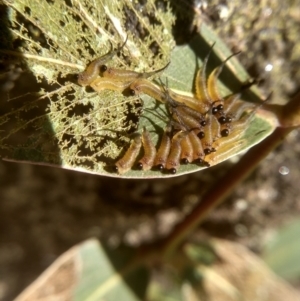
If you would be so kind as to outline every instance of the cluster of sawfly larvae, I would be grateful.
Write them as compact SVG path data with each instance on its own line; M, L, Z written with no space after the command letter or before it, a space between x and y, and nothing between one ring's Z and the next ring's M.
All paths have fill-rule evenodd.
M255 111L258 106L239 100L241 94L233 94L223 98L217 86L217 80L225 64L232 56L226 59L221 65L214 69L207 78L206 73L206 68L210 52L205 59L202 67L198 70L195 80L195 96L188 96L175 92L162 84L158 85L147 79L161 72L169 65L157 71L139 73L134 71L111 68L105 64L125 46L126 42L114 51L112 45L110 51L103 56L91 62L84 71L78 74L78 83L82 86L90 86L97 92L107 89L122 92L127 89L131 95L145 94L166 105L168 121L158 146L154 146L149 133L145 127L142 133L134 133L131 143L123 156L114 164L114 170L120 174L124 174L134 166L145 171L153 168L175 174L181 164L193 163L208 167L216 162L220 161L221 157L231 152L237 147L241 146L244 141L240 139L253 116ZM136 162L142 148L144 156Z

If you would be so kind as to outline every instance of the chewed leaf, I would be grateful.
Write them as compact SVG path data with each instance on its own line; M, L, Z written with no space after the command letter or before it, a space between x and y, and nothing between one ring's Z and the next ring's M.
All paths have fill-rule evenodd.
M174 18L167 4L164 10L157 8L154 0L144 4L121 1L96 0L91 3L79 0L67 1L63 0L38 2L33 0L20 0L18 1L4 1L10 10L10 35L2 36L7 45L22 45L17 49L0 49L0 55L4 57L3 61L14 61L29 73L31 71L38 82L42 82L39 87L36 82L29 83L30 76L23 77L27 90L19 87L8 94L8 103L1 103L0 130L0 156L6 159L51 165L99 174L109 173L104 170L114 162L130 139L130 135L136 128L142 102L136 97L125 97L120 93L107 90L97 93L78 84L76 77L90 62L106 54L111 48L116 49L127 39L125 46L107 64L112 67L135 70L140 72L157 70L166 65L174 42L171 33L171 28ZM132 18L140 25L133 31L131 23ZM155 25L148 22L150 16ZM40 93L29 93L40 89ZM159 35L164 32L163 40Z
M231 54L217 36L203 25L200 34L189 45L177 47L170 53L172 49L171 26L173 19L169 10L162 11L155 8L155 1L149 1L146 10L149 14L157 15L157 21L160 26L154 26L143 21L145 16L135 9L133 4L118 1L118 6L112 6L110 1L96 1L97 5L91 9L86 3L78 0L71 1L67 6L64 1L46 2L41 6L31 5L32 1L26 0L14 3L6 2L14 11L12 22L21 16L35 25L40 32L41 42L36 40L33 34L16 25L13 31L14 38L21 38L24 42L22 50L27 63L38 79L45 79L51 86L48 92L41 92L39 97L0 117L0 122L5 129L0 141L1 156L11 160L59 166L68 169L112 177L141 178L158 178L175 176L165 172L150 170L140 171L135 164L129 171L125 162L124 174L120 175L114 171L115 164L125 153L131 143L132 135L136 131L141 134L144 128L148 131L153 142L157 148L170 118L164 104L158 102L146 95L130 96L117 91L102 90L97 86L101 81L94 82L92 86L97 92L79 86L72 76L82 71L89 62L109 52L111 42L114 49L123 44L127 34L127 41L120 54L116 55L107 64L114 68L144 72L149 72L161 69L170 61L168 68L159 77L155 75L149 78L159 86L162 82L169 88L181 94L191 95L195 93L194 84L196 74L211 47L212 42L216 42L208 62L207 75ZM237 154L262 140L274 130L276 122L270 115L267 119L263 113L257 111L253 119L237 132L238 140L225 143L227 138L221 138L220 148L206 157L211 165L215 165ZM218 82L218 88L223 96L239 92L243 83L247 80L247 74L234 57L227 62ZM124 29L127 25L125 17L129 13L135 15L149 35L142 35L137 39ZM193 172L206 168L208 165L189 163L178 168L176 176ZM261 100L254 88L242 94L241 99L260 104ZM60 26L65 27L65 39L58 41L57 36ZM25 134L20 143L16 145L14 135ZM163 40L156 34L165 26ZM153 43L160 51L151 51ZM142 157L142 152L136 158L137 163ZM35 112L35 107L40 107L41 111ZM43 111L47 102L47 113ZM126 158L132 158L129 153ZM39 18L39 23L34 22Z

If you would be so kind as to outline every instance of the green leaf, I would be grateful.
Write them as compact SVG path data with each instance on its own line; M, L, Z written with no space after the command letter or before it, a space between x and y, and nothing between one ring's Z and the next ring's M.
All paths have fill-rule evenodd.
M82 301L80 300L93 301L102 300L113 301L119 299L122 295L122 300L126 301L141 300L144 296L148 281L148 271L144 268L141 267L133 270L130 269L130 265L126 265L132 258L134 254L134 250L123 248L119 248L113 251L108 249L94 241L84 244L80 249L79 255L82 263L82 268L78 283L74 294L75 296L75 300Z
M209 300L278 300L299 300L299 292L294 288L272 272L262 259L239 243L213 238L203 245L189 244L185 247L186 254L192 261L189 274L185 274L186 278L183 282L188 282L191 286L190 295L196 295L197 297L190 300L202 300L202 298ZM210 254L211 258L215 256L215 260L207 261L204 256L205 253ZM297 262L300 261L294 257L294 264L298 266ZM264 292L262 295L258 295L257 291ZM207 249L202 247L206 245Z
M203 24L200 34L189 45L176 47L171 53L173 42L170 29L175 19L166 3L166 11L156 9L154 0L148 1L144 10L139 10L129 1L97 1L91 6L84 1L74 0L69 2L61 1L45 1L41 3L31 0L19 0L12 3L4 1L12 9L11 20L14 25L12 32L14 39L22 39L23 43L20 49L27 63L37 80L45 79L49 85L45 92L41 91L38 100L31 97L29 102L8 112L0 117L0 124L5 134L0 139L0 155L10 160L25 161L50 165L57 165L63 168L113 177L136 178L167 178L175 175L150 170L146 172L134 169L121 176L112 172L112 166L129 145L131 133L146 127L157 145L167 122L163 117L166 108L147 96L142 96L144 113L140 114L142 104L139 98L125 96L115 91L92 92L77 85L72 76L82 70L92 60L108 52L110 40L116 48L128 36L128 40L120 56L113 59L109 64L115 67L140 71L159 70L169 61L172 62L162 76L162 81L168 81L169 88L192 93L195 73L208 52L212 43L216 42L212 55L209 61L208 73L231 54L225 44L208 28ZM254 119L246 130L243 139L245 143L220 157L212 164L217 164L253 146L271 133L277 125L273 117L265 112L257 112ZM241 86L249 77L235 58L231 58L222 74L220 88L225 95L240 91ZM131 15L135 15L142 29L137 38L126 28ZM204 168L194 163L180 166L176 176L198 171ZM259 103L261 99L254 88L243 94L243 99ZM35 26L39 39L25 26L19 26L20 15ZM147 16L156 16L157 22L149 23ZM158 46L158 52L151 51L153 44ZM21 143L16 143L22 134ZM47 102L46 115L44 108ZM41 110L35 112L37 106ZM150 34L143 35L143 31Z
M135 254L134 250L127 248L121 248L113 251L99 244L99 242L92 239L72 248L59 257L43 274L20 294L16 299L18 301L35 300L47 298L66 300L89 301L105 300L110 301L121 299L125 301L143 300L148 283L148 271L142 267L133 267L130 263Z
M157 281L158 282L152 282L149 286L148 293L147 295L148 299L146 300L155 301L182 301L182 295L180 289L180 287L177 283L177 286L173 285L170 289L170 287L164 288L161 282Z
M286 279L291 281L300 279L300 239L299 241L300 233L300 220L297 220L281 228L276 235L272 240L266 247L263 257L266 262L271 268L276 273L280 276Z

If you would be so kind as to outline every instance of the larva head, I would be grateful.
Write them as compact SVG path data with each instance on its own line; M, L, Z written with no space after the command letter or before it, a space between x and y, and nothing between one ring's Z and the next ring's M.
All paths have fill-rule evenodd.
M196 161L196 163L201 164L203 164L204 160L200 158L199 157Z
M124 174L125 173L132 168L139 153L142 143L142 139L140 134L136 132L133 136L133 138L129 147L126 151L122 158L121 158L116 162L115 167L116 171L120 174Z
M105 65L101 65L100 68L100 72L103 73L109 68Z
M214 106L212 108L212 114L216 115L220 115L224 114L223 111L224 107L223 104L218 104L220 105Z
M107 65L103 65L100 67L100 71L101 71L103 77L113 78L117 76L116 75L117 69L114 69L110 67L105 66Z
M200 138L198 139L203 139L205 137L205 133L202 131L201 131L196 135Z
M136 165L139 170L143 170L143 163L139 162L138 161L137 165Z
M79 73L77 77L78 83L80 85L84 87L85 86L89 85L89 84L91 77L86 71L82 71L84 72Z
M129 94L133 96L138 95L139 95L141 91L140 92L139 85L139 80L138 80L134 81L134 82L130 84L129 89Z
M221 132L221 136L224 137L230 136L229 135L229 130L227 129L223 129Z
M156 155L156 148L151 138L150 134L144 126L142 136L142 142L144 153L143 157L140 159L137 165L138 168L143 170L146 171L152 168Z
M218 112L219 111L223 111L224 107L223 104L219 104L217 107Z
M186 158L182 158L181 161L183 164L188 164L189 162L190 161Z
M211 149L209 148L205 148L204 151L205 155L209 155L211 153Z
M218 118L218 120L220 124L224 124L227 123L227 118L224 116L222 116Z
M176 174L177 170L178 169L172 168L168 171L172 174Z
M119 166L116 165L112 166L112 168L113 172L117 173L118 171L118 167Z
M218 112L218 111L217 107L213 107L212 110L212 114L217 114Z
M233 120L232 116L227 116L226 119L226 123L231 123Z
M205 161L203 161L200 163L206 167L210 167L210 163Z
M135 92L137 91L131 88L129 89L129 93L131 96L135 96L137 93Z
M164 167L162 164L158 164L157 166L156 164L156 168L160 171L161 171L165 168Z

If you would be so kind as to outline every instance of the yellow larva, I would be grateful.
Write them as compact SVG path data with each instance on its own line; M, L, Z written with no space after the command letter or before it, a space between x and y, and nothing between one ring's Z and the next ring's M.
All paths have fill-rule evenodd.
M202 163L205 157L205 155L202 144L200 140L195 131L191 131L189 134L189 139L190 139L193 151L193 161L197 161L196 160L200 163Z
M124 174L125 173L132 168L140 151L142 144L141 134L136 133L129 147L122 158L118 160L115 164L115 166L114 170L120 174Z
M144 79L138 79L131 83L131 84L129 88L130 90L131 95L138 95L142 93L146 94L155 99L159 101L164 103L165 101L165 95L161 89L159 87L148 80Z
M78 83L82 86L87 86L91 84L98 76L100 71L101 66L111 59L117 53L124 47L127 41L127 36L126 39L124 43L114 51L112 50L112 46L111 44L111 49L108 53L101 57L92 61L86 68L84 71L78 74Z
M179 132L175 134L172 139L170 152L167 159L165 168L171 172L171 173L175 174L180 165L181 150L181 141L187 134L187 132Z
M138 167L139 169L143 169L145 171L151 169L153 165L156 155L156 148L150 137L150 133L144 128L143 130L142 137L143 148L144 152L144 156L140 159L138 163Z
M169 64L166 65L166 66L158 70L153 71L149 72L139 72L114 68L108 67L104 64L101 68L102 76L106 78L109 78L116 81L131 81L131 82L137 79L144 78L148 78L158 73L163 71L167 68Z
M190 136L188 133L185 137L182 138L181 143L181 161L185 164L191 163L193 161L194 157L193 150L193 146L191 141Z
M131 83L129 80L129 82L121 81L116 81L109 79L101 77L100 77L96 79L89 85L96 91L99 92L105 90L112 90L121 92L128 88Z
M144 127L142 135L136 133L129 147L122 158L116 162L115 169L119 174L123 174L132 168L143 146L144 155L137 163L137 167L145 171L155 167L161 170L165 169L172 173L176 173L181 162L186 163L197 162L208 166L214 164L245 143L242 137L244 130L249 124L258 106L240 101L240 94L235 94L223 97L218 88L217 80L227 61L237 53L231 55L225 60L206 77L206 69L211 50L204 60L202 68L198 70L195 80L195 93L192 97L171 90L162 85L153 84L148 78L164 70L168 65L158 70L149 72L138 72L108 67L104 64L125 46L126 40L116 51L111 51L98 59L91 62L84 71L79 74L78 83L83 86L89 85L97 92L108 89L122 92L126 89L132 95L139 95L143 93L166 105L169 119L157 150L148 131Z
M222 103L223 105L223 98L219 91L217 83L217 80L225 65L227 61L237 54L239 54L239 52L231 55L222 62L221 65L214 69L210 74L207 80L207 89L209 97L212 102L218 101Z
M171 126L168 125L162 137L153 165L157 167L159 170L163 170L165 167L168 156L170 151L171 145L171 135L172 130Z

